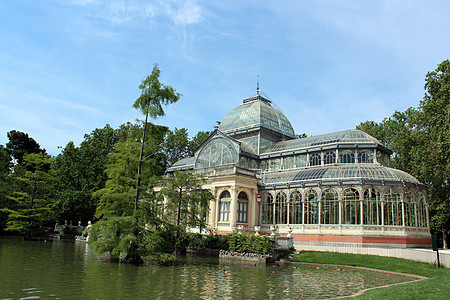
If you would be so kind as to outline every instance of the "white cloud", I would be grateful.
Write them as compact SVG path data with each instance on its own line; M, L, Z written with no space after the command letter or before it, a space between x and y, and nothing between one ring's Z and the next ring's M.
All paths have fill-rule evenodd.
M202 19L202 9L196 2L192 1L188 1L178 6L178 8L174 11L170 13L170 14L175 24L184 26L200 22Z

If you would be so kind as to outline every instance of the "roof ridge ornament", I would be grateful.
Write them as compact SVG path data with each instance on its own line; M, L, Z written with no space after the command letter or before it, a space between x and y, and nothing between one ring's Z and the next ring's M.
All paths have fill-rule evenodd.
M257 83L256 94L259 95L259 74L257 77Z

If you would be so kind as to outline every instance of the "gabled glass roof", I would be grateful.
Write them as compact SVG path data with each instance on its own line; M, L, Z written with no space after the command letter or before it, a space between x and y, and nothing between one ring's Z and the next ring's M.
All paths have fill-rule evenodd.
M261 154L265 154L277 152L291 151L294 150L311 147L332 144L342 144L347 143L351 144L366 143L377 144L382 145L377 139L362 131L354 129L356 130L349 130L332 133L325 134L303 138L284 141L276 143L270 146L263 150Z
M218 129L223 132L228 134L239 131L257 127L265 127L286 136L293 138L295 137L293 128L285 115L275 108L270 101L259 95L255 95L255 96L245 99L243 103L228 113L221 122Z
M403 181L416 184L421 184L418 180L412 176L402 171L382 166L356 165L343 165L341 166L330 166L304 169L300 170L274 172L263 174L262 179L263 184L272 184L293 183L305 181L324 180L368 180Z
M179 160L166 170L169 172L176 170L180 170L191 169L194 167L195 157L188 157Z

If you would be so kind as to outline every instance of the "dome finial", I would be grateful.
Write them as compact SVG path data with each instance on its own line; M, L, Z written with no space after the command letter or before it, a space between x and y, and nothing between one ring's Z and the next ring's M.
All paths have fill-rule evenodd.
M259 75L257 76L258 80L257 78L257 83L256 94L259 95Z

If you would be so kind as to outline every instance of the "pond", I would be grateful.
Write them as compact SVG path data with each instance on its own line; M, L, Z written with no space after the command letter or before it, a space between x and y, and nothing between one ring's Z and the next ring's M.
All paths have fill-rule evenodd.
M149 263L143 266L134 266L110 262L107 256L96 255L86 243L80 242L53 240L23 241L19 238L0 238L0 299L178 299L316 299L350 295L367 288L412 280L401 276L394 276L373 272L344 269L293 265L283 266L262 265L251 263L241 263L219 260L219 258L187 256L182 258L173 266L160 266Z

